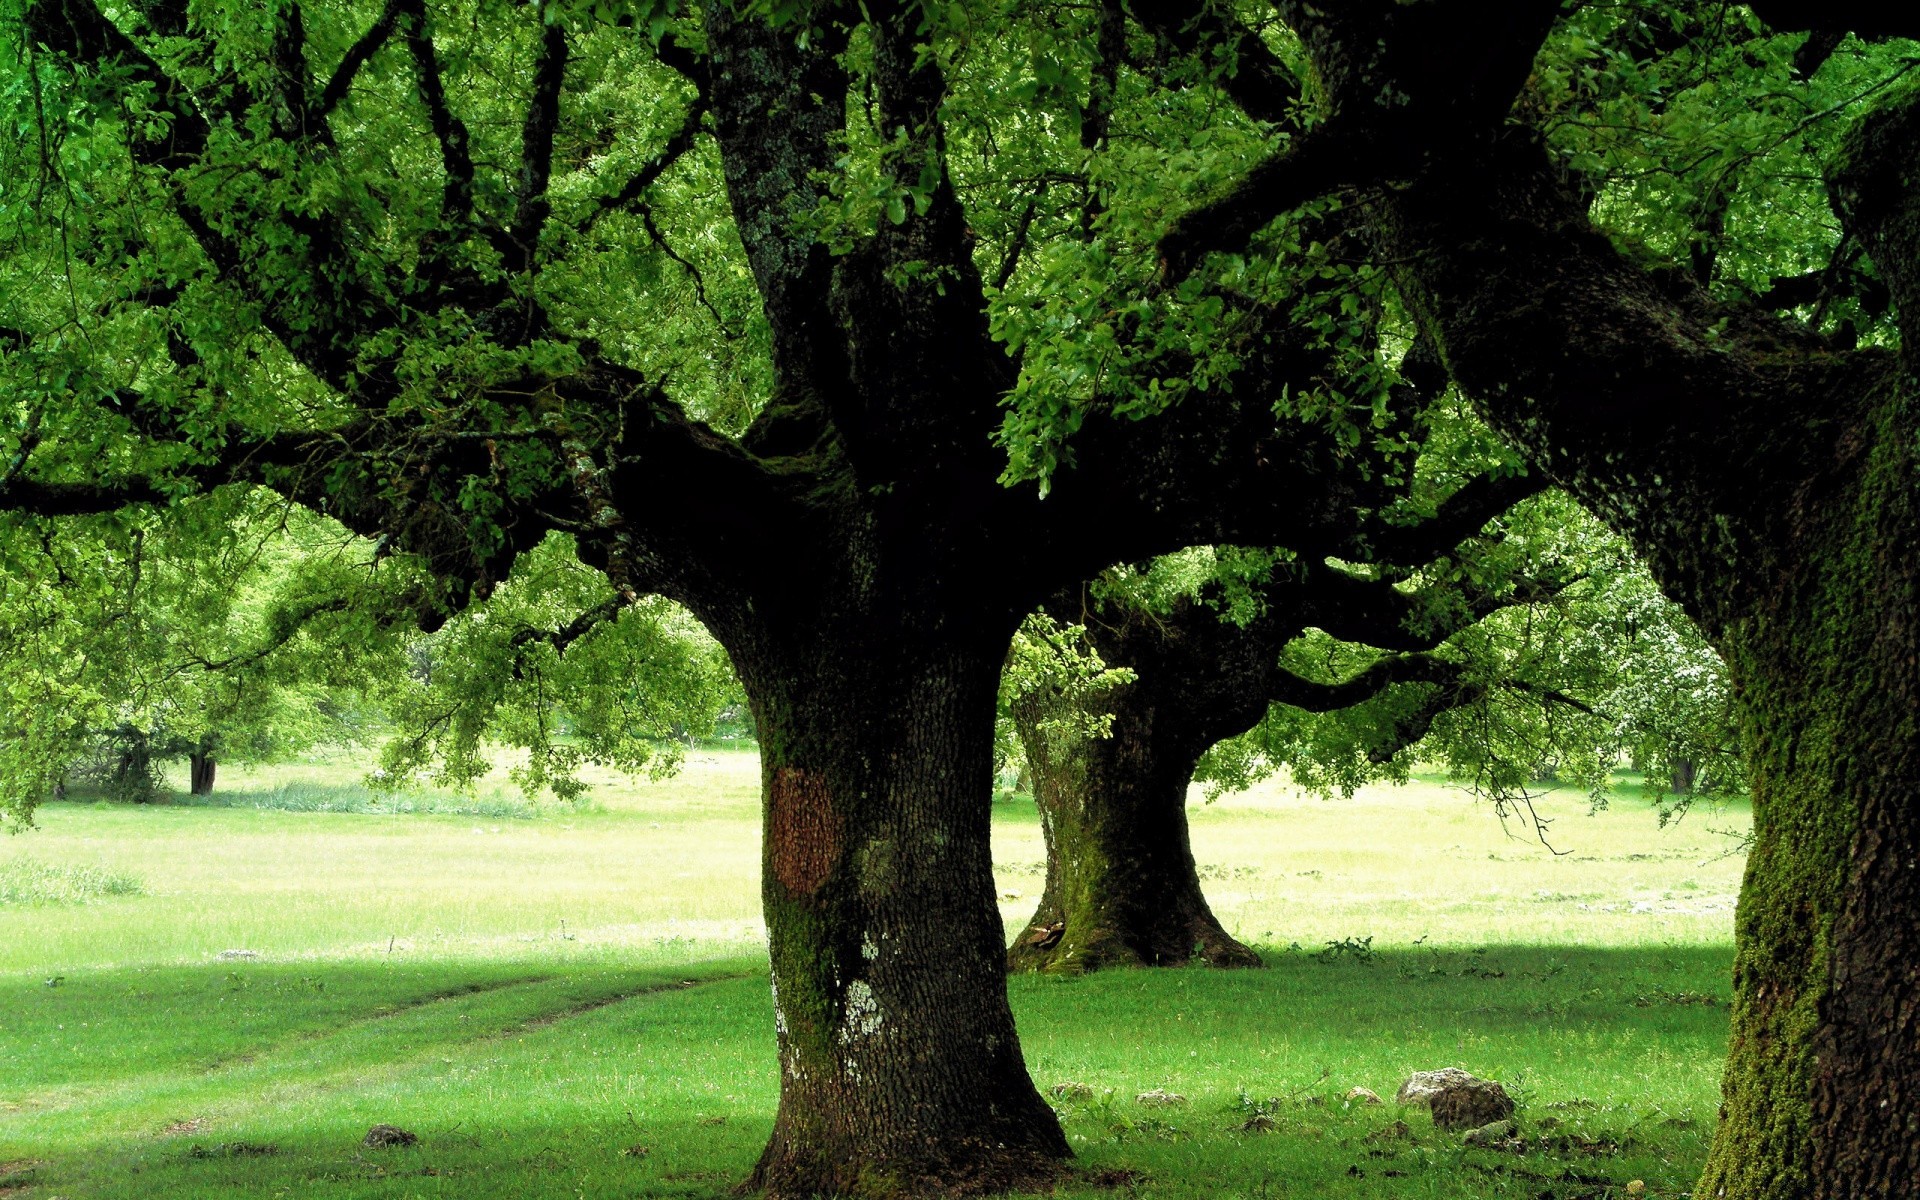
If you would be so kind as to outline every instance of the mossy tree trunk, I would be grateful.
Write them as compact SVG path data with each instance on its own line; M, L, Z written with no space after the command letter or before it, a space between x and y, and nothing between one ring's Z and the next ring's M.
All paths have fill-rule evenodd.
M1135 680L1101 691L1095 700L1112 720L1108 737L1090 737L1050 719L1054 697L1041 691L1016 699L1012 717L1027 755L1048 852L1044 890L1034 916L1006 953L1009 970L1078 973L1113 966L1178 966L1197 958L1216 966L1259 967L1259 956L1224 930L1204 897L1191 847L1186 811L1188 789L1198 760L1215 742L1250 729L1267 709L1265 675L1278 648L1222 621L1213 609L1186 601L1172 614L1088 617L1088 640L1108 665L1133 669Z
M742 666L760 730L766 807L763 870L782 1085L774 1132L751 1182L776 1194L918 1195L926 1190L993 1191L1042 1186L1068 1151L1056 1118L1027 1075L1001 977L1003 928L994 897L988 830L993 701L1003 647L969 631L963 641L927 646L885 637L868 646L835 645Z
M1902 349L1856 348L1750 306L1719 304L1682 273L1654 273L1627 259L1589 222L1584 191L1507 112L1552 14L1515 5L1506 24L1463 22L1444 5L1362 4L1339 10L1286 2L1282 12L1306 40L1331 108L1315 160L1360 163L1358 183L1394 182L1374 193L1377 242L1418 319L1482 414L1542 471L1632 540L1662 585L1726 657L1749 731L1755 834L1736 920L1735 1004L1721 1119L1698 1195L1729 1200L1817 1200L1904 1195L1920 1177L1920 751L1920 412L1915 372L1920 337L1920 102L1910 90L1865 119L1828 176L1839 225L1857 235L1893 293ZM1190 258L1218 221L1193 218L1172 253ZM1448 71L1466 55L1483 64L1474 88L1461 89ZM1357 179L1316 182L1311 168L1287 181L1294 196ZM1256 214L1267 201L1250 187L1233 199Z

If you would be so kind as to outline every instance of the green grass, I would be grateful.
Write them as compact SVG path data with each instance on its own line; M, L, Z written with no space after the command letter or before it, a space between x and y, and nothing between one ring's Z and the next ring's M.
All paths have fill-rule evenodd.
M27 863L140 880L141 892L0 908L0 1197L720 1197L747 1172L770 1127L777 1086L757 903L757 767L749 753L700 753L679 781L603 785L592 807L509 821L454 814L78 804L48 806L37 831L0 841L0 881ZM1656 1197L1688 1189L1706 1151L1724 1042L1739 810L1663 830L1632 800L1590 818L1570 799L1553 831L1562 857L1503 833L1489 813L1458 793L1421 784L1328 803L1269 789L1194 809L1194 843L1218 914L1269 956L1265 972L1182 970L1011 981L1014 1006L1036 1082L1087 1084L1087 1096L1058 1102L1084 1170L1129 1173L1134 1191L1153 1196L1602 1197L1642 1178ZM1530 1152L1468 1150L1390 1102L1407 1071L1454 1064L1503 1081L1522 1101ZM996 863L1009 928L1029 916L1039 889L1040 834L1031 806L996 806ZM337 766L222 774L234 792L354 786ZM363 1150L359 1139L377 1121L419 1134L409 1149ZM1186 1104L1150 1109L1133 1098L1151 1087L1183 1094ZM1384 1108L1343 1103L1354 1085L1388 1097ZM1404 1115L1412 1140L1377 1139ZM1269 1116L1270 1132L1241 1130L1255 1112ZM1108 1194L1085 1182L1061 1195Z
M52 867L23 856L0 864L0 905L17 904L77 903L98 897L139 894L141 887L137 879L83 863Z

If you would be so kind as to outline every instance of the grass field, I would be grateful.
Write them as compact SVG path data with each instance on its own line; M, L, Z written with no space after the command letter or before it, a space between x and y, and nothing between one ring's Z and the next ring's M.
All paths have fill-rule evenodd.
M222 806L49 805L34 832L0 840L0 1197L722 1197L748 1170L770 1127L776 1084L758 905L758 769L750 752L706 752L674 781L603 784L590 807L528 813L503 789L470 800L426 795L393 814L355 787L352 763L222 772ZM1515 836L1460 792L1422 783L1328 803L1270 787L1193 810L1194 844L1217 914L1271 962L1263 972L1157 971L1011 982L1023 1043L1039 1084L1086 1083L1091 1094L1060 1104L1084 1174L1059 1193L1159 1196L1562 1197L1685 1193L1699 1170L1717 1101L1742 811L1696 816L1665 831L1631 798L1594 817L1569 798L1552 833L1562 856ZM1500 1080L1521 1100L1525 1147L1469 1150L1390 1102L1405 1073L1449 1064ZM1031 805L996 806L997 877L1010 930L1029 916L1040 889L1041 838ZM409 1148L363 1150L359 1138L376 1121L402 1125L421 1139ZM1342 1101L1356 1084L1388 1097L1384 1108ZM1146 1108L1134 1096L1157 1087L1187 1103Z

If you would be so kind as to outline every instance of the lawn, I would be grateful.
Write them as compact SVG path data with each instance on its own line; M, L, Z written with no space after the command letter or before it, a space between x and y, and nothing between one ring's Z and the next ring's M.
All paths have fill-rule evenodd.
M507 791L410 800L411 812L293 810L382 807L353 784L354 763L222 771L222 806L49 805L34 832L0 840L0 1195L9 1200L98 1197L722 1197L747 1172L770 1126L776 1086L758 904L758 770L749 752L703 752L673 781L602 784L589 807L528 813ZM1083 1170L1061 1195L1434 1197L1622 1195L1636 1178L1656 1197L1690 1189L1711 1129L1726 1028L1730 929L1744 811L1698 814L1664 831L1636 799L1589 817L1581 800L1552 801L1556 854L1503 828L1467 795L1428 782L1328 803L1269 787L1193 809L1194 844L1217 914L1270 960L1263 972L1165 971L1012 981L1027 1058L1040 1085L1085 1084L1058 1102ZM1470 1150L1390 1101L1406 1072L1449 1064L1500 1080L1521 1100L1525 1147ZM996 805L997 878L1010 931L1029 915L1041 884L1039 828L1031 805ZM419 1135L408 1148L362 1149L359 1138L378 1121ZM1134 1097L1157 1087L1186 1102L1149 1108ZM1343 1100L1357 1085L1387 1097L1381 1107Z

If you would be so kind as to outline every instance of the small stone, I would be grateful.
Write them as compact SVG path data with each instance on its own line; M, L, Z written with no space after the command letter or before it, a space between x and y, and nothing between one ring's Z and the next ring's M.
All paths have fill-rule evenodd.
M1064 1081L1054 1085L1048 1092L1056 1099L1070 1101L1087 1099L1093 1095L1093 1088L1085 1083L1074 1081Z
M385 1148L397 1146L410 1146L418 1141L416 1135L399 1127L384 1123L373 1125L363 1139L363 1148Z
M1449 1086L1477 1080L1474 1076L1462 1069L1450 1067L1432 1071L1415 1072L1400 1087L1396 1094L1396 1102L1402 1105L1426 1105L1440 1091Z
M1468 1130L1461 1138L1463 1145L1485 1148L1499 1147L1512 1137L1514 1130L1513 1124L1506 1120L1499 1120Z
M1149 1106L1175 1106L1189 1103L1186 1096L1160 1088L1156 1088L1137 1094L1136 1103Z
M1362 1086L1355 1086L1347 1092L1344 1098L1350 1103L1357 1101L1367 1105L1379 1105L1383 1103L1380 1097L1370 1089Z

